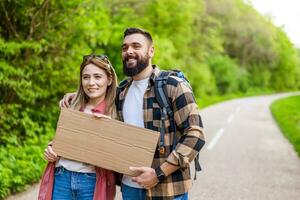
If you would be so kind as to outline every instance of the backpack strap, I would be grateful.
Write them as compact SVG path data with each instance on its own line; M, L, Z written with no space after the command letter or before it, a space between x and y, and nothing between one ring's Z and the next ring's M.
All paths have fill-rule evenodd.
M160 131L161 133L160 135L159 150L161 154L164 154L165 150L165 138L164 140L166 126L165 125L166 116L168 115L169 117L170 123L174 131L174 137L172 147L173 151L175 148L177 143L175 135L176 133L176 125L174 119L174 115L172 105L167 95L167 82L170 76L175 74L174 73L173 71L161 71L155 80L154 90L155 94L155 97L159 105L162 110L161 115L162 126Z
M202 170L200 165L199 158L199 153L198 153L194 160L195 169L194 180L198 179L197 178L197 172Z

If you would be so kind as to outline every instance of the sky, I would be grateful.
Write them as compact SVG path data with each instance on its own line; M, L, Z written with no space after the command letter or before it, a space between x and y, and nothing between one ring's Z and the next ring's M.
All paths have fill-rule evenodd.
M271 16L272 20L276 26L283 27L283 29L287 34L293 44L298 48L300 48L300 0L245 0L250 2L257 11L263 15Z

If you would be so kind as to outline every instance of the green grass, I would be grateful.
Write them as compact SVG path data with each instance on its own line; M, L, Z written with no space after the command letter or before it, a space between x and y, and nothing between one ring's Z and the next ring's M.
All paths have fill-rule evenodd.
M274 94L275 92L269 89L264 89L258 88L260 89L252 89L248 91L245 93L235 93L223 95L208 96L204 96L196 99L200 109L202 109L208 106L221 102L233 99L247 97L255 96L264 95Z
M279 126L281 130L285 136L291 143L294 147L300 158L300 95L296 96L294 96L282 99L276 100L276 101L272 103L271 108L272 113Z

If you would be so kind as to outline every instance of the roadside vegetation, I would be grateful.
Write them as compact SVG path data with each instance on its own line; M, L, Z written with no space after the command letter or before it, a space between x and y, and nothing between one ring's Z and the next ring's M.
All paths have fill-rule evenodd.
M272 113L280 128L284 135L290 142L294 147L295 151L299 154L298 155L300 159L300 95L296 96L293 96L282 99L280 99L272 103L271 108Z
M162 0L70 0L66 1L56 0L1 0L0 5L0 176L0 200L13 193L24 190L27 185L38 181L46 163L43 159L43 151L48 141L54 136L59 111L58 102L66 92L75 91L78 80L78 71L83 56L94 52L98 54L107 54L111 60L120 80L124 79L120 54L123 31L127 27L138 27L145 28L153 34L156 53L154 63L163 69L179 68L183 71L191 83L200 108L227 99L248 95L300 90L300 52L293 45L282 29L274 26L271 19L262 16L243 0L188 0L184 1Z

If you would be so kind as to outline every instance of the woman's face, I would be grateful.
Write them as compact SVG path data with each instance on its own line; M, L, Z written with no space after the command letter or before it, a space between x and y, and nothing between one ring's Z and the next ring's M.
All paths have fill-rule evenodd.
M106 94L107 88L111 83L111 79L107 76L106 71L102 69L93 64L89 64L84 67L84 68L82 72L82 78L81 76L82 82L82 86L85 93L90 99L91 100L95 100L100 101L104 100Z

